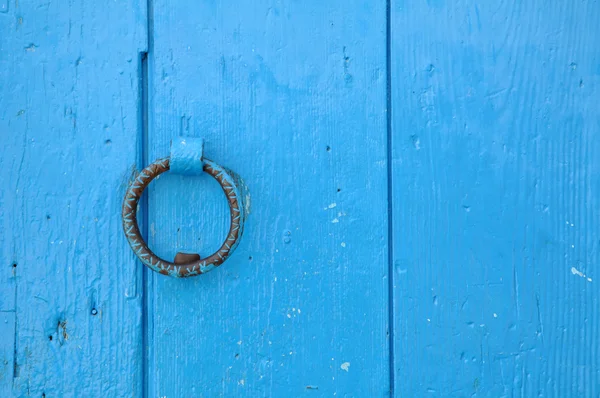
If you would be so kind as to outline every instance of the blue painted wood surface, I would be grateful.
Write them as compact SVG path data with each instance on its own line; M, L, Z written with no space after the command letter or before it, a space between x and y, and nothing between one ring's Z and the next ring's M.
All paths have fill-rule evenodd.
M599 2L540 2L536 0L493 2L441 1L392 1L391 20L393 143L394 309L395 391L411 396L558 397L596 397L600 392L600 346L598 342L599 269L600 141L600 53Z
M195 279L177 280L151 275L149 289L150 337L149 396L282 396L290 394L381 396L389 392L387 321L388 286L387 275L386 63L385 3L381 2L314 2L310 3L241 0L234 8L213 2L154 1L153 45L149 54L149 161L169 153L169 141L179 135L205 138L205 156L237 172L249 187L250 212L239 248L221 268ZM228 226L228 210L220 187L209 177L192 178L170 175L149 186L149 241L158 254L171 259L178 250L210 254L223 242Z
M0 227L0 397L95 397L140 396L142 388L141 322L142 272L123 237L119 210L128 179L137 162L139 127L139 52L146 48L146 15L134 0L115 3L0 1Z
M365 396L586 397L599 395L598 246L599 139L600 5L589 1L548 4L533 0L506 2L391 1L309 2L239 0L234 7L222 3L162 0L95 4L0 2L0 226L0 396L140 396L159 397L228 396ZM154 274L136 260L121 230L120 206L131 171L169 154L169 141L179 136L205 138L204 155L238 172L248 187L248 216L244 238L234 255L218 269L196 278L179 280ZM170 260L180 251L208 255L220 246L228 230L228 207L220 187L210 176L165 175L151 184L138 215L152 250Z

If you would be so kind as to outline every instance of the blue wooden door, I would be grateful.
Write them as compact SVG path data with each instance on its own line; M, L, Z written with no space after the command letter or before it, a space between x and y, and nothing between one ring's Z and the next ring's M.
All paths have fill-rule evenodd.
M354 1L305 2L265 0L227 3L164 0L72 3L0 0L0 224L3 228L0 253L0 396L85 396L212 397L217 396L596 397L600 392L597 289L599 160L600 6L590 1L549 4L540 2ZM237 172L247 185L245 230L239 247L222 266L202 276L180 279L160 275L143 266L130 248L122 230L121 203L135 171L169 154L170 141L180 136L205 139L205 155ZM219 185L207 175L192 177L166 173L150 184L137 212L141 230L153 252L171 261L177 252L211 254L223 243L229 226L229 208Z

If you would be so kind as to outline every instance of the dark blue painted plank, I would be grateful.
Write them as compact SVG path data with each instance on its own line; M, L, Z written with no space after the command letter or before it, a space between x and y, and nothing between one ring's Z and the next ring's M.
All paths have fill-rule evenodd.
M149 161L169 154L169 141L179 134L206 138L205 155L239 173L250 189L251 209L242 241L234 255L218 269L195 278L178 280L153 274L150 280L150 396L279 396L307 394L318 396L387 396L389 389L387 323L388 319L385 28L385 3L368 1L341 2L241 1L233 7L223 3L161 0L154 3L154 45L150 54L150 102ZM151 185L149 193L150 244L158 254L172 260L177 251L199 252L205 256L216 250L225 236L227 224L226 202L216 183L206 176L198 178L167 175Z
M146 38L144 7L136 2L9 2L0 2L0 222L3 231L0 243L0 396L82 396L139 396L141 392L141 267L136 262L121 232L120 207L126 183L136 162L139 118L138 52L144 49Z
M398 396L526 396L569 397L598 395L600 370L598 336L598 272L600 164L600 109L598 105L600 78L600 54L598 50L600 5L590 1L544 3L534 0L505 2L392 1L391 43L393 123L394 251L396 392Z

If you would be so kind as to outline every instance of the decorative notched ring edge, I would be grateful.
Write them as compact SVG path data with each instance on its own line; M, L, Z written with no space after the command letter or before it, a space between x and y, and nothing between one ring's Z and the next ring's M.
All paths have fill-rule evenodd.
M137 221L137 210L139 201L145 189L153 179L170 169L170 158L168 157L156 161L145 168L132 180L127 190L122 207L122 221L125 234L132 249L141 262L156 272L173 277L187 277L199 275L207 272L222 264L233 252L239 243L242 236L245 217L244 197L238 185L244 187L243 183L236 174L208 159L203 159L204 164L203 170L218 181L226 196L230 210L230 227L225 241L217 251L206 258L184 264L178 264L164 260L153 253L141 235Z

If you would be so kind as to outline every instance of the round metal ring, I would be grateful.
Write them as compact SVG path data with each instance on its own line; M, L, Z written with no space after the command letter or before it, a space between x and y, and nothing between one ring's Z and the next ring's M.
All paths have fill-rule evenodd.
M122 217L124 232L134 253L146 266L159 273L175 277L186 277L198 275L207 272L220 265L227 259L238 245L243 232L244 212L243 196L236 182L238 178L234 173L207 159L203 159L204 164L203 171L209 174L219 182L227 198L230 210L230 227L225 241L217 251L206 258L197 260L198 256L189 263L170 262L160 258L151 251L141 235L137 221L137 211L138 203L145 189L153 179L170 169L170 158L167 157L156 161L142 170L130 184L126 193L122 208Z

